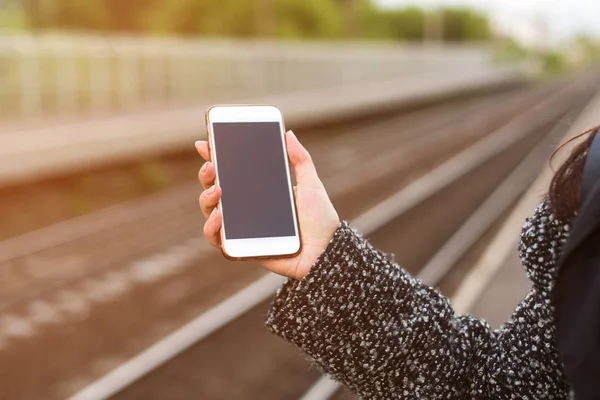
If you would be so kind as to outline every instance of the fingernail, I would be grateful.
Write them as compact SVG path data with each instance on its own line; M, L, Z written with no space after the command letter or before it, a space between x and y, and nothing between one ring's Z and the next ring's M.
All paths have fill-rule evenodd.
M200 146L198 145L202 142L200 141L196 141L194 144L196 148Z
M210 196L211 195L213 194L215 190L215 186L213 184L213 186L206 190L206 195Z
M215 215L217 212L217 208L214 208L209 217L209 219L212 219Z
M205 162L201 168L201 172L205 172L207 167L207 162L206 164Z

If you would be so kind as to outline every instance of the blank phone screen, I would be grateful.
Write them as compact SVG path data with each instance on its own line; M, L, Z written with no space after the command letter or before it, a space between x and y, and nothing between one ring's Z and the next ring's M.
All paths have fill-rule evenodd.
M222 189L222 208L226 239L239 239L296 236L292 204L287 175L287 161L283 146L280 123L276 122L254 122L232 123L213 123L213 132L219 181Z

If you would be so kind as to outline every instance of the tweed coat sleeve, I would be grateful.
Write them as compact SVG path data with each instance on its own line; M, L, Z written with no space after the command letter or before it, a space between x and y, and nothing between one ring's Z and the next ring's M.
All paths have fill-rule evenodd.
M370 399L567 399L568 393L556 347L555 331L545 281L535 284L508 322L499 330L492 330L486 322L468 315L457 315L448 299L434 289L423 284L375 249L344 221L325 251L303 280L289 280L279 291L267 318L268 329L297 346L324 372L345 385L357 395Z

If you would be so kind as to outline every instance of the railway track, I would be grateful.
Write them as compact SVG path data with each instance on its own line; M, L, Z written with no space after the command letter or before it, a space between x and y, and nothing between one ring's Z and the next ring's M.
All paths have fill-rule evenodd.
M250 265L227 263L198 236L202 225L195 200L200 189L193 183L0 243L0 273L4 274L0 291L0 341L3 345L0 373L15 384L7 387L8 398L46 398L65 397L116 366L192 318L204 312L260 278L275 286L279 283ZM374 243L387 250L391 249L411 272L423 264L524 156L516 150L533 148L555 120L569 110L569 103L589 96L596 78L588 77L574 81L565 81L433 107L363 127L345 135L313 142L309 148L342 217L354 219L359 227L372 234ZM181 356L189 360L206 378L181 374L181 367L175 367L175 375L160 369L122 393L123 398L199 398L241 398L289 398L302 393L318 375L288 346L267 335L257 318L264 318L268 292L249 311ZM402 244L402 220L420 215L436 216L434 211L448 207L424 205L445 191L462 187L449 198L469 199L450 216L444 216L444 229L418 228L406 237L428 236L428 246L407 242L408 256L386 242L392 235ZM260 378L269 365L287 383L292 375L294 384L275 385ZM461 171L455 163L457 153L471 161L470 170ZM182 384L170 383L172 392L160 391L165 379L178 379ZM19 387L24 370L35 381ZM275 358L261 356L261 349L275 349ZM230 360L221 367L210 366L217 359ZM252 367L252 362L264 359L263 368ZM269 388L280 387L291 392L269 392ZM232 375L232 364L236 364L235 379L222 380ZM182 365L177 357L165 366ZM454 180L443 174L454 170ZM396 206L392 208L386 198L394 199ZM200 392L193 382L202 382ZM245 332L243 341L239 339L239 332ZM402 192L407 199L397 198Z

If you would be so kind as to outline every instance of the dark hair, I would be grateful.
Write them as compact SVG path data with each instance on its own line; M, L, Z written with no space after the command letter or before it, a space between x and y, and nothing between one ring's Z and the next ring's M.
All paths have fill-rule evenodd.
M550 185L548 196L551 209L554 215L559 218L569 218L575 216L579 207L583 174L588 153L592 143L600 127L596 127L571 139L562 145L552 154L551 163L556 157L558 153L571 143L580 139L584 139L574 147L567 158L558 169L555 173Z

